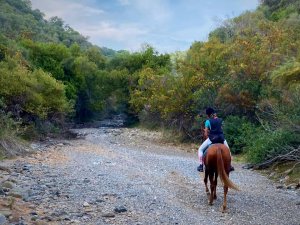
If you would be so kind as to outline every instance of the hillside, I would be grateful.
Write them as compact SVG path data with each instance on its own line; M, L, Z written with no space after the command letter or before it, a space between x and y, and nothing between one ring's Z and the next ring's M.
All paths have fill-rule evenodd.
M2 148L8 137L14 136L29 139L43 139L49 135L60 135L67 122L80 124L110 117L116 114L124 114L130 124L137 122L145 126L155 128L162 127L172 131L175 140L200 142L204 108L210 106L217 109L218 115L224 119L224 131L233 153L243 153L251 163L265 166L277 160L299 161L300 111L299 103L300 73L300 30L299 1L289 0L262 1L259 7L253 12L246 12L232 19L227 20L219 27L210 33L208 41L195 41L185 53L161 54L152 46L144 45L139 52L115 51L104 47L100 48L89 43L88 39L64 23L60 18L56 17L46 20L40 10L32 10L30 1L20 0L1 0L0 5L0 74L1 116L3 123Z

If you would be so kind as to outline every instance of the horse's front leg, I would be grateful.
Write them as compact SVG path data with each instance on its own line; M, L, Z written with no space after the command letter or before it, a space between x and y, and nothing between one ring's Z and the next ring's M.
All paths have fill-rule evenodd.
M208 181L208 172L206 169L205 172L204 182L206 190L206 194L209 195L210 194L209 191L207 183Z

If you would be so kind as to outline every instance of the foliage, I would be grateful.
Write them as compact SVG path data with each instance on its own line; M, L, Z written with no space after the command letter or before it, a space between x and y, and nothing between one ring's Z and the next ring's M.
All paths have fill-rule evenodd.
M289 14L296 13L300 14L300 5L299 1L295 0L262 0L262 6L266 6L266 8L264 8L264 12L267 18L276 21L281 20L286 18L291 15Z
M11 113L7 113L5 112L6 106L3 101L3 99L0 99L0 119L1 117L0 124L1 128L0 133L0 138L2 138L16 134L19 128L18 127L18 123L14 120L13 120L11 116L12 116Z
M278 69L274 70L271 77L274 84L283 88L289 88L294 87L300 84L300 62L294 61L290 61L280 66Z
M0 99L0 128L1 126L0 135L0 161L4 158L14 156L26 152L25 146L22 142L17 135L22 132L21 131L20 121L16 121L12 116L11 112L6 112L7 107L4 103L3 99Z
M237 17L227 20L219 27L210 33L208 41L203 42L195 41L186 52L177 52L173 54L161 54L149 45L143 45L138 52L118 51L94 46L83 36L64 23L62 19L55 17L46 20L40 10L32 10L30 0L1 0L0 5L0 89L1 101L7 106L1 110L5 128L11 123L17 121L27 128L27 134L40 134L45 135L50 131L55 133L66 116L72 121L83 122L101 118L115 114L124 114L149 126L160 126L178 133L184 140L188 139L199 140L201 123L199 116L208 105L216 108L225 121L224 132L234 154L246 151L251 161L257 163L284 152L286 148L295 146L300 133L300 13L300 5L298 0L262 0L260 6L253 12L246 12Z
M224 123L224 128L223 128L225 135L227 141L230 147L231 153L235 154L243 152L245 147L251 144L259 135L259 133L263 130L256 127L258 126L248 121L245 117L230 116L228 117L227 117Z
M247 156L249 161L253 163L260 163L272 158L273 158L281 154L287 153L290 149L289 147L299 145L299 136L294 133L284 130L279 130L281 129L271 132L261 132L258 137L251 142L246 148Z
M70 106L65 96L64 86L49 75L41 70L35 70L32 72L17 63L16 59L7 58L7 60L0 62L0 95L4 98L4 102L10 111L14 113L14 116L20 117L21 115L25 113L29 115L36 116L43 118L51 117L55 114L60 114L62 115L66 113L70 110Z

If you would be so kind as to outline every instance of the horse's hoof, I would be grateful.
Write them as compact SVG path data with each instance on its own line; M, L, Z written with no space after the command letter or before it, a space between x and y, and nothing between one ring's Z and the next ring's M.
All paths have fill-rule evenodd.
M217 199L217 196L214 196L214 199Z
M226 213L227 212L227 208L223 206L222 209L222 213Z
M207 196L210 196L210 192L206 192Z
M214 205L212 204L214 203L209 201L208 203L210 206Z

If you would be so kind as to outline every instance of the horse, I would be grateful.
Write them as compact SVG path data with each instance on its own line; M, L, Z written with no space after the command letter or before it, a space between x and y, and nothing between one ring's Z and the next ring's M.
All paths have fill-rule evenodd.
M204 181L206 189L206 192L209 197L209 205L213 205L213 200L217 198L216 192L217 182L218 175L219 175L224 187L224 197L222 209L223 214L227 208L227 198L228 188L231 188L235 190L240 190L229 178L230 167L231 163L231 159L230 150L223 144L212 144L207 150L206 156L204 157L205 173ZM210 193L207 183L209 177L210 183Z

